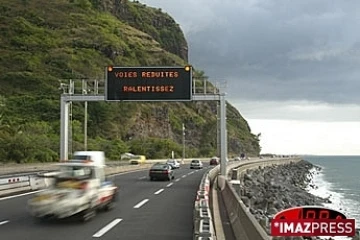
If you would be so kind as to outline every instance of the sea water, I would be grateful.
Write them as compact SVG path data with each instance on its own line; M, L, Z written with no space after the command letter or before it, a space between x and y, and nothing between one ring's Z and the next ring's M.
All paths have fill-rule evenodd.
M360 156L303 156L303 159L308 161L322 168L320 172L315 172L312 179L312 183L316 186L316 189L308 188L309 192L320 197L329 197L330 203L324 205L329 208L340 211L345 214L347 218L354 218L356 222L356 228L360 228L360 177L359 179L360 171ZM335 239L348 239L352 238L337 237Z

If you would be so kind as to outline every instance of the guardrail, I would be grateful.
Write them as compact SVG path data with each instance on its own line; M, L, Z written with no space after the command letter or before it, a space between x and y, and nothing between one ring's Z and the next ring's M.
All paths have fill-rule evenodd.
M270 240L272 239L265 230L258 222L246 206L241 200L236 191L232 185L228 180L237 178L241 180L242 174L245 170L262 166L268 166L276 164L282 164L299 161L301 159L295 158L284 158L282 159L263 159L259 160L242 162L233 164L228 167L227 172L227 176L226 178L219 176L218 179L218 187L221 191L224 201L225 207L227 211L234 234L236 239L247 240Z
M55 172L58 168L55 163L51 163L41 167L39 164L34 164L30 166L25 166L23 165L12 167L11 166L12 170L8 167L6 175L0 175L0 196L6 196L12 194L23 192L34 191L42 189L47 187L51 185L54 179L48 177L55 174ZM124 164L124 161L111 161L107 162L107 167L105 168L105 172L106 176L109 176L123 172L135 171L147 169L151 167L154 163L167 161L167 159L157 159L153 160L148 160L143 164L131 165L126 161L127 165ZM184 162L188 162L193 159L185 159ZM13 171L12 174L8 171ZM3 168L0 169L4 172Z

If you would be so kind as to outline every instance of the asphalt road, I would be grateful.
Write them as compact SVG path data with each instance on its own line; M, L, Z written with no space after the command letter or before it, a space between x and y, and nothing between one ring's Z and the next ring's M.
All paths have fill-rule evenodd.
M39 222L32 218L26 211L26 202L32 195L27 195L11 198L0 198L0 239L9 240L80 240L84 239L125 240L192 240L193 230L193 209L196 192L205 171L210 168L206 163L203 170L189 169L189 165L184 165L179 169L175 170L175 179L171 181L150 181L148 177L148 170L117 175L112 178L120 188L118 201L116 208L108 212L99 212L97 216L89 222L83 223L70 219L63 221Z

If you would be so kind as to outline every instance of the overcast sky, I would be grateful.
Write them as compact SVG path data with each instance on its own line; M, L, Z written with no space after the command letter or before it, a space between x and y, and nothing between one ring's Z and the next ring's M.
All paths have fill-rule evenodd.
M266 135L262 142L263 148L272 151L265 140L270 134L265 126L276 126L274 120L281 120L284 128L292 128L295 120L297 125L305 122L337 122L337 124L328 125L327 132L333 132L333 139L341 138L351 142L355 135L355 129L351 135L351 127L360 127L360 1L355 0L206 0L142 0L149 5L158 7L172 15L181 26L188 40L190 61L196 68L203 69L212 80L227 81L227 91L230 102L235 105L248 121L252 129ZM302 135L293 136L305 140L314 129L303 128ZM349 145L348 154L360 154L360 147ZM347 135L337 136L338 128L350 131ZM329 148L329 154L336 154L333 148ZM279 145L287 143L275 139ZM322 146L319 154L326 152ZM345 145L339 141L338 145Z

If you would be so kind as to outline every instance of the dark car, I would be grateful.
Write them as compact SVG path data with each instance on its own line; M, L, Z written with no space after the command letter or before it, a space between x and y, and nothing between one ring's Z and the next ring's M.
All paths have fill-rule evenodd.
M155 180L166 180L171 181L169 180L174 179L174 173L170 165L169 165L165 163L159 163L152 166L149 172L149 176L151 181Z
M210 164L211 165L218 165L219 163L219 162L218 158L214 158L216 157L212 158L211 157Z

